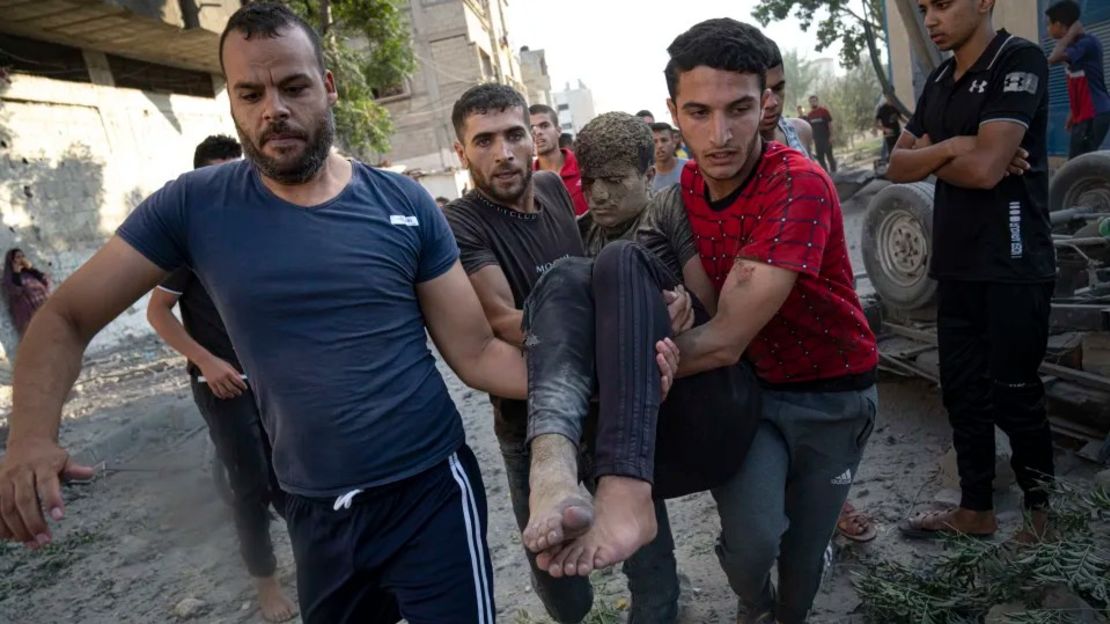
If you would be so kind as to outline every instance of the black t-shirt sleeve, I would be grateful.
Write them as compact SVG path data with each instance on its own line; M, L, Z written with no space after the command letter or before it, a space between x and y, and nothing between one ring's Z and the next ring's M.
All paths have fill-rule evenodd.
M471 208L463 203L464 199L448 206L444 212L448 223L453 233L458 246L460 260L466 273L470 275L489 265L500 265L487 237L478 223Z
M698 254L697 249L681 197L681 185L673 185L653 196L645 210L645 216L638 229L637 236L638 241L660 257L664 257L667 249L673 251L681 267Z
M904 128L904 131L908 132L917 138L921 138L926 132L924 126L924 118L926 110L930 88L935 80L935 75L930 75L928 78L920 96L917 101L914 111Z
M179 296L183 295L194 278L192 270L187 267L179 267L168 276L160 285L161 289Z
M1014 50L999 60L999 65L993 73L985 102L980 115L980 124L995 121L1009 121L1018 123L1028 128L1041 105L1045 101L1048 73L1048 65L1043 53L1036 46L1026 45Z

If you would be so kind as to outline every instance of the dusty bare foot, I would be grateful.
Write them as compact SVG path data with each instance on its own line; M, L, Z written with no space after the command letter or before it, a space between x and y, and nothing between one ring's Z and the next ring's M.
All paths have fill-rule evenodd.
M263 618L270 622L282 622L292 619L298 612L296 605L286 596L276 576L255 578L260 608Z
M1051 526L1048 510L1036 509L1028 512L1023 523L1023 528L1018 531L1011 537L1011 541L1024 545L1031 545L1043 542L1052 542L1058 539L1057 533Z
M973 537L990 537L997 529L997 522L993 511L976 511L960 507L948 510L925 512L905 520L898 526L904 536L912 538L929 538L955 534L962 534Z
M531 444L532 460L530 470L529 522L522 534L523 543L530 551L538 553L555 547L584 533L589 527L593 519L593 507L589 500L583 496L577 481L577 450L572 442L562 435L550 434L536 437Z
M616 476L605 476L600 479L595 499L596 520L584 535L558 548L542 552L537 557L537 565L554 577L571 576L588 576L593 570L610 566L629 558L641 547L655 538L657 531L655 511L651 496L651 483L636 479Z

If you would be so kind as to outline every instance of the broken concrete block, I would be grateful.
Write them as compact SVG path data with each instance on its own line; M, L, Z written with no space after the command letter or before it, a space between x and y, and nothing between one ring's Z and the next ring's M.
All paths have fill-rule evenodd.
M996 492L1005 490L1015 483L1016 478L1010 463L1012 452L1007 436L996 429L996 441L995 464L996 476L992 487ZM943 487L959 489L959 478L957 466L955 449L950 447L948 451L941 460L941 473Z
M1089 332L1084 335L1082 346L1083 370L1105 376L1110 376L1110 332Z
M173 611L174 615L180 619L190 619L195 617L201 615L208 605L202 600L190 596L183 599L174 607Z
M1108 491L1110 491L1110 469L1106 469L1096 474L1095 479L1095 483L1099 486Z
M1046 591L1042 600L1043 609L1056 610L1068 614L1071 621L1080 624L1103 624L1107 621L1089 604L1064 585L1054 585Z
M1012 616L1025 612L1027 609L1023 603L1019 602L1011 602L993 606L988 612L983 624L1009 624Z

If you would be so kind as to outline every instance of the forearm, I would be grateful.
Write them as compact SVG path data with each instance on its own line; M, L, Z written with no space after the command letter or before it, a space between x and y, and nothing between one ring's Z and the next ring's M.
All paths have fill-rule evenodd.
M470 387L503 398L523 400L527 399L527 372L524 356L520 349L498 338L490 336L469 360L453 368L457 372L464 383Z
M682 378L702 372L736 364L751 340L723 332L720 322L715 322L720 316L713 319L702 325L685 332L674 339L681 354L677 377Z
M524 343L524 335L522 327L523 319L523 312L519 310L513 310L512 312L504 314L491 320L491 326L497 338L518 348L522 348Z
M59 312L48 302L35 315L21 343L14 371L13 384L13 408L11 413L9 446L22 439L42 439L57 440L62 409L66 397L80 373L82 355L92 336L83 334L78 325Z
M155 305L148 307L147 319L158 335L172 348L192 362L199 364L213 357L211 353L190 336L182 324L173 313L171 309Z
M886 174L886 179L896 183L914 182L923 180L952 160L952 155L943 142L938 144L917 148L896 148L891 155Z
M1005 170L1004 164L1001 170L981 155L977 155L973 152L953 159L935 171L935 175L940 179L950 184L964 188L973 189L989 189L995 187L1004 176Z

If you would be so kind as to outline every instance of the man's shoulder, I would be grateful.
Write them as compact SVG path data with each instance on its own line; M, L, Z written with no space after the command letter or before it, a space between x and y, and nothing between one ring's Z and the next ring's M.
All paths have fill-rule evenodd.
M443 207L443 212L445 217L452 229L475 224L477 222L483 220L484 214L483 208L474 196L473 191L451 201Z
M565 207L572 219L575 214L573 200L560 175L550 171L536 171L532 180L535 195L547 207L558 205Z
M381 191L389 191L401 195L414 204L424 204L425 195L430 200L431 196L417 181L403 174L372 166L357 160L351 160L353 176L358 176L370 186Z
M765 182L759 185L759 197L774 201L781 201L780 192L785 192L790 188L792 196L797 197L803 194L807 196L816 196L827 200L829 196L836 197L827 173L814 161L795 149L780 144L776 144L766 150L756 174ZM806 189L804 193L799 193L799 186Z
M534 172L532 180L536 189L541 189L546 192L550 192L563 184L560 174L552 171L544 170L538 170Z
M995 71L1009 71L1015 69L1015 64L1026 71L1033 70L1047 74L1048 68L1047 58L1041 47L1033 42L1012 34L1004 43L991 67Z

